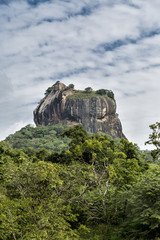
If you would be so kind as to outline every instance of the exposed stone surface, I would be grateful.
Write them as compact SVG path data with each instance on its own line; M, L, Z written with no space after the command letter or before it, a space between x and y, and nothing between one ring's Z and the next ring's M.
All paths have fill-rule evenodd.
M118 138L124 137L122 132L122 128L121 123L118 117L116 117L116 102L112 99L106 95L100 96L102 95L97 95L93 97L78 97L78 91L72 89L68 89L63 83L57 82L54 86L52 91L46 97L42 99L37 107L34 111L34 120L36 125L50 125L59 123L66 124L74 125L78 124L82 124L87 131L94 133L101 132L106 133L114 137L120 137ZM67 97L70 95L75 95L74 98Z

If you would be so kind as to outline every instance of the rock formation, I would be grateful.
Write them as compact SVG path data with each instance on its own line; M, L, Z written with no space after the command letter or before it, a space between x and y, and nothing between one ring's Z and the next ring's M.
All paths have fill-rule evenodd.
M89 93L87 94L83 91L74 90L59 82L57 82L52 88L51 92L42 99L37 107L34 111L34 120L36 125L50 125L59 123L71 125L81 124L89 132L94 133L101 132L106 133L110 135L115 138L116 137L122 138L124 136L122 132L122 128L121 123L116 113L116 103L114 99L108 97L107 94L103 95Z

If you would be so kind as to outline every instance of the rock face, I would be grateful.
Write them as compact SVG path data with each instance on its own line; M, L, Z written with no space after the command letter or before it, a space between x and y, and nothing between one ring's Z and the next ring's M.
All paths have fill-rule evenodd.
M89 96L85 94L80 95L78 91L70 89L65 85L63 83L57 82L53 87L52 91L44 98L40 102L36 109L34 111L34 120L36 125L50 125L59 123L71 125L81 124L89 132L94 133L101 132L106 133L113 137L118 137L120 138L125 137L122 132L122 128L121 123L119 119L116 115L116 102L112 99L105 95L101 96L101 95Z

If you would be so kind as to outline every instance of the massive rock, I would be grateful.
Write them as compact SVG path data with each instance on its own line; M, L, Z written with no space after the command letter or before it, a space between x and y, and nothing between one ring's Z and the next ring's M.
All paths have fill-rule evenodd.
M106 133L110 135L115 138L116 137L122 138L124 136L122 132L122 128L121 123L116 113L116 103L114 99L110 98L106 95L90 94L85 94L82 92L69 88L65 85L63 83L57 82L53 87L51 92L47 96L42 99L37 107L34 111L34 120L36 125L50 125L59 123L71 125L81 124L89 132L94 133L101 132Z

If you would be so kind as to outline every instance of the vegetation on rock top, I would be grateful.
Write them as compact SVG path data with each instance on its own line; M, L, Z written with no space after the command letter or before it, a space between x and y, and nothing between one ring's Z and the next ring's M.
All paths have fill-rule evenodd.
M103 96L108 97L115 101L114 99L114 95L112 91L108 91L106 90L103 92L100 91L99 93L99 90L95 91L91 90L93 91L86 91L78 90L73 94L66 97L69 99L83 99L87 98L98 97Z
M69 99L75 99L88 98L102 96L106 96L114 100L115 100L114 97L114 93L110 90L104 89L100 89L96 91L95 91L90 87L88 87L83 90L85 91L79 90L75 90L73 94L68 96ZM45 92L45 96L46 98L49 94L54 88L54 86L60 83L58 80L54 85L48 88ZM74 84L69 84L68 87L62 90L65 91L70 89L74 90Z

